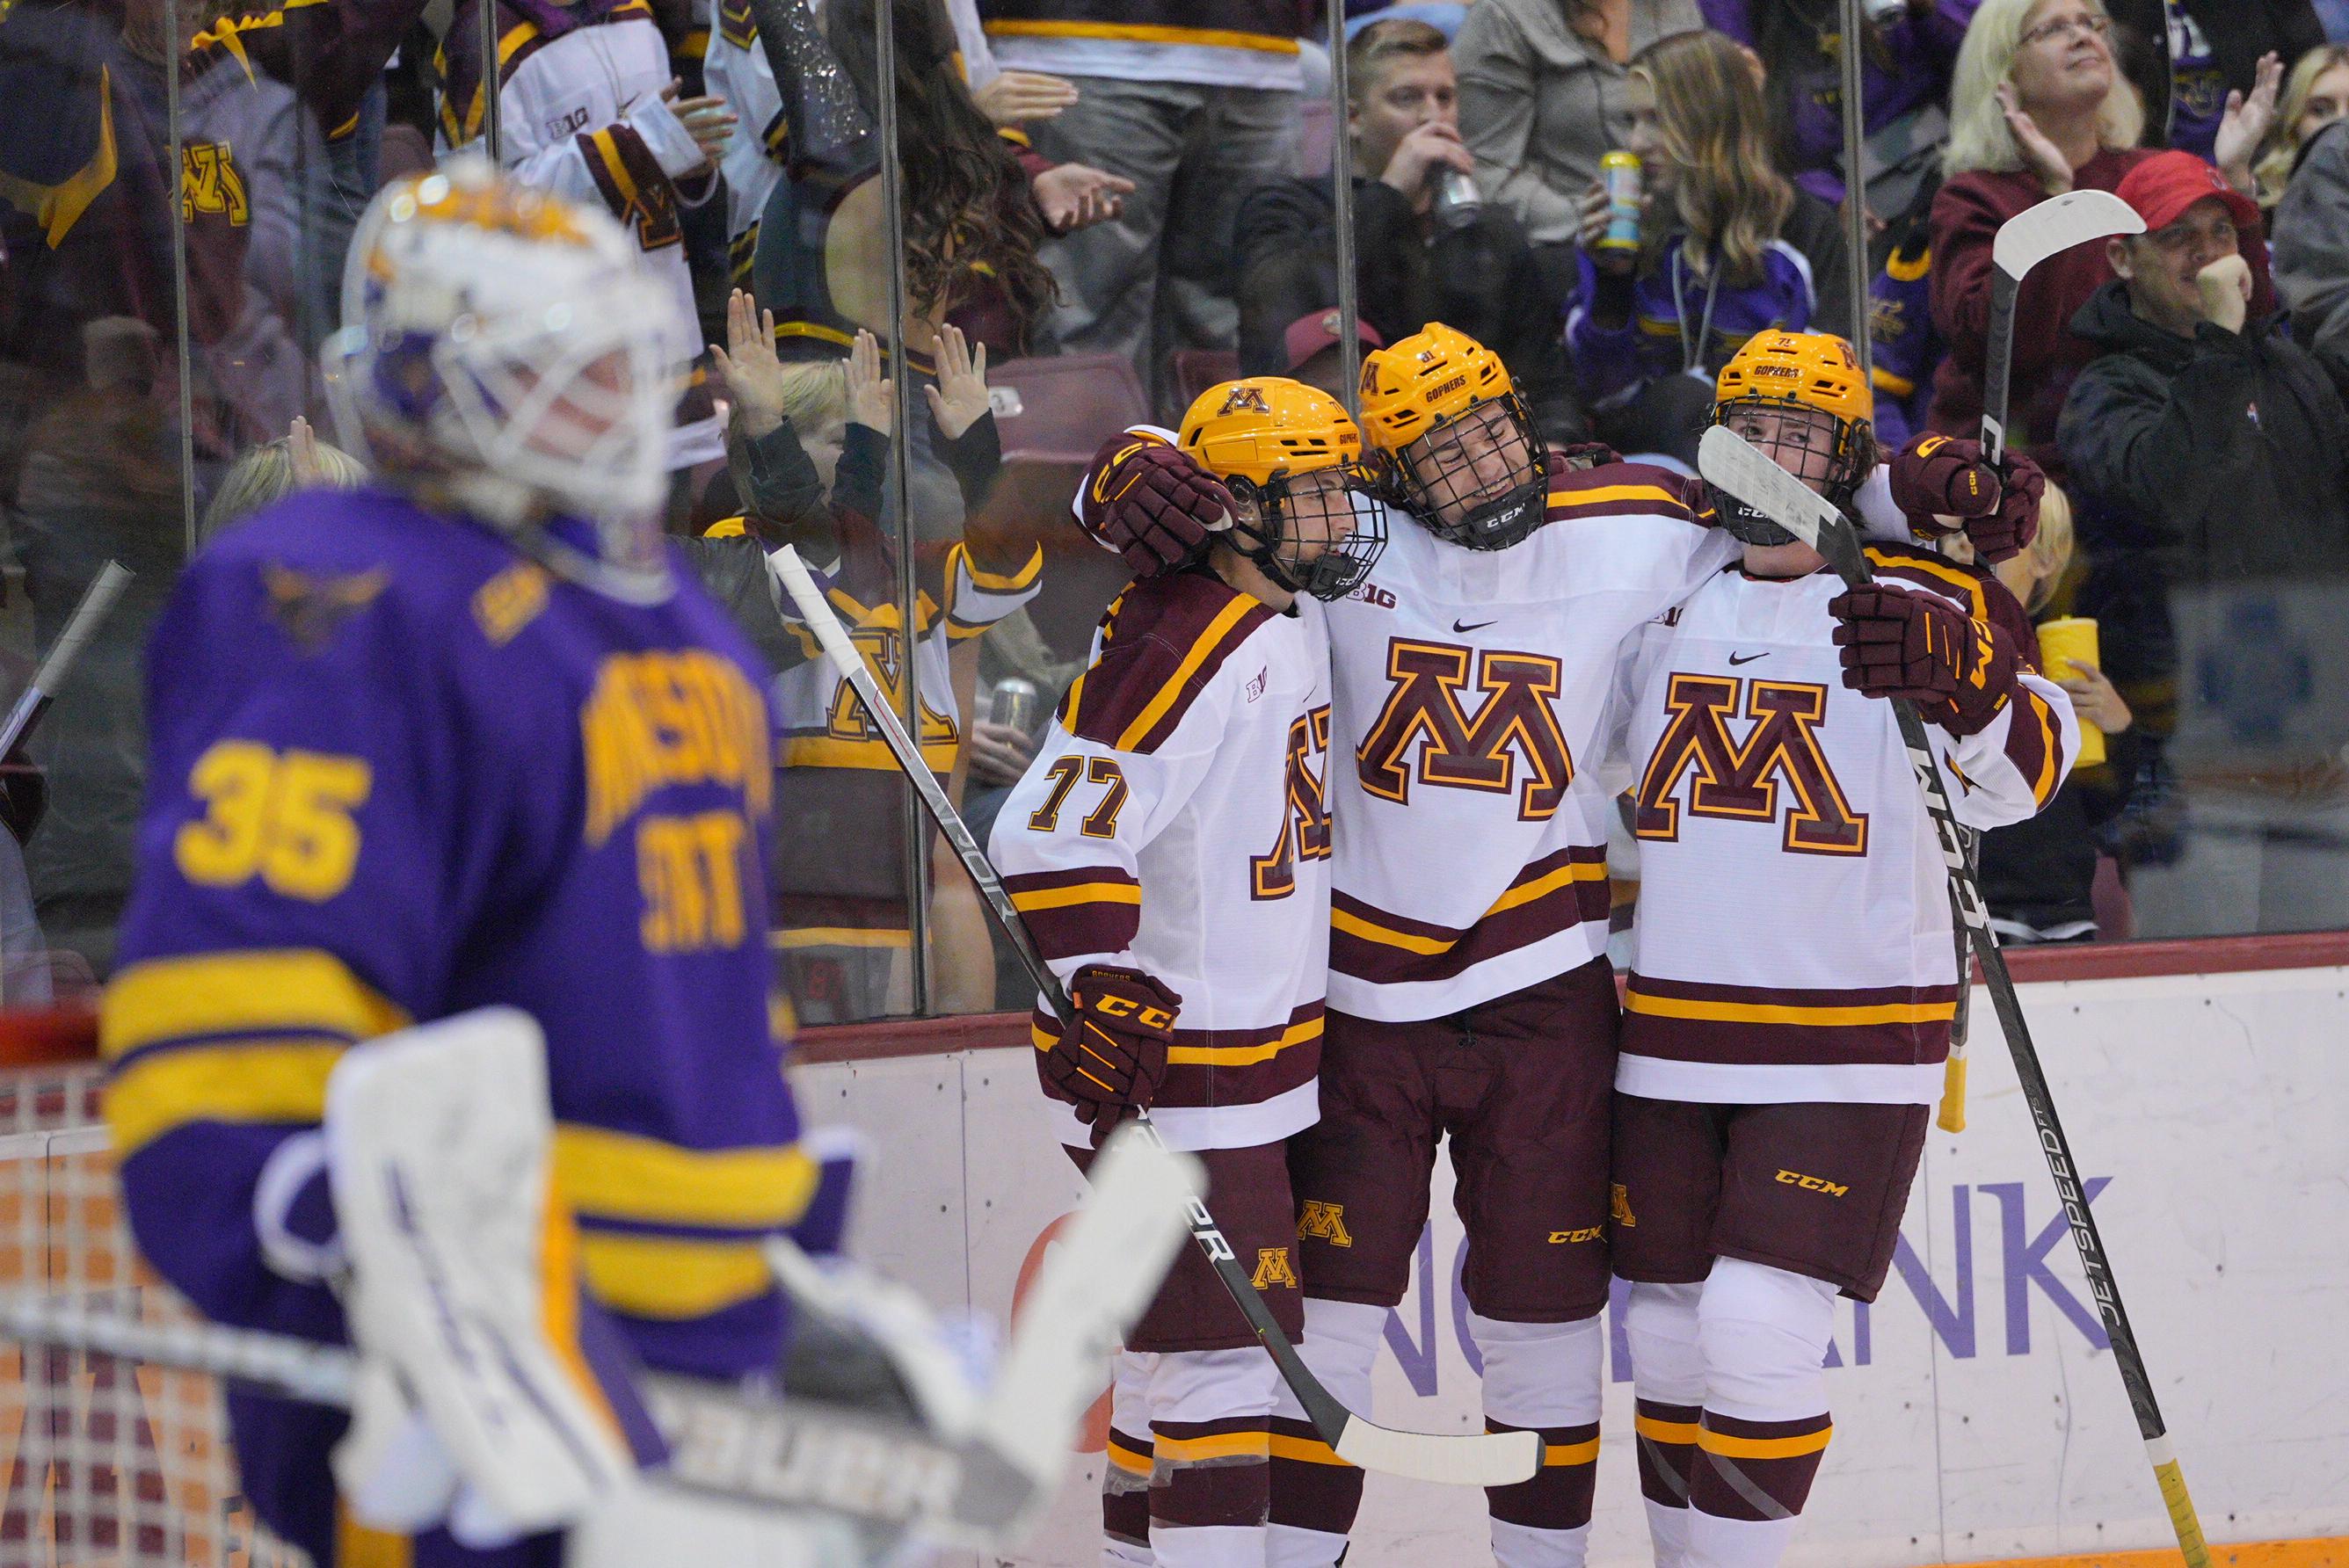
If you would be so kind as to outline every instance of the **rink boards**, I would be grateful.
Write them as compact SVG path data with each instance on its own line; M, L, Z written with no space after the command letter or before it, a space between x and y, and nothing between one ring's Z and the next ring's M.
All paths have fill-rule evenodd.
M2024 1003L2208 1535L2214 1542L2349 1537L2349 1365L2336 1330L2349 1284L2349 969L2323 968L2026 984ZM2002 1041L1980 995L1969 1130L1931 1135L1892 1277L1873 1308L1845 1302L1828 1366L1836 1435L1791 1562L1831 1568L2103 1553L2165 1545L2169 1532ZM1046 1130L1024 1047L811 1065L801 1070L809 1119L858 1124L885 1149L883 1166L861 1190L856 1249L937 1300L1001 1316L1080 1187ZM1475 1364L1457 1283L1463 1243L1440 1160L1433 1224L1421 1244L1411 1294L1389 1322L1378 1387L1380 1421L1436 1431L1477 1426ZM1488 1561L1480 1494L1373 1479L1350 1563L1361 1568ZM1630 1442L1630 1361L1613 1323L1593 1563L1647 1561ZM1097 1563L1101 1410L1047 1529L1015 1562L1060 1568ZM2286 1553L2271 1568L2311 1568L2336 1548Z

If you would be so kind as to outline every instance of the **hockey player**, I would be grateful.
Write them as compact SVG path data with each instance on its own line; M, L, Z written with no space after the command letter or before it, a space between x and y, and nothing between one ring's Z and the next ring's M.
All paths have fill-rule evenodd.
M769 717L753 655L721 609L672 573L657 531L672 395L673 303L609 218L467 161L386 189L362 222L345 281L345 328L327 349L347 441L365 454L385 488L299 493L222 535L186 567L157 631L146 698L151 746L135 887L101 1026L112 1075L106 1099L131 1226L143 1254L208 1317L332 1343L346 1335L332 1143L318 1131L331 1073L372 1037L502 1003L532 1015L545 1034L557 1186L576 1221L575 1270L550 1240L549 1335L606 1389L615 1349L667 1370L727 1380L775 1371L786 1321L759 1238L801 1220L819 1188L769 1027L763 846L770 830ZM414 1539L388 1541L341 1509L326 1460L347 1426L341 1413L231 1391L227 1408L244 1492L264 1522L324 1568L362 1562L552 1566L564 1544L549 1535L476 1553L451 1537L450 1484L429 1430L386 1461L374 1518L400 1515Z
M1434 1148L1447 1135L1470 1248L1464 1280L1491 1429L1540 1429L1551 1449L1541 1476L1490 1493L1495 1557L1508 1568L1580 1563L1587 1537L1599 1416L1599 1311L1606 1302L1607 1122L1618 1010L1604 946L1609 903L1602 799L1575 778L1603 707L1619 643L1725 562L1733 545L1683 500L1682 480L1661 469L1613 463L1588 468L1546 451L1496 356L1463 334L1436 324L1367 357L1362 373L1364 426L1416 526L1401 529L1365 585L1332 608L1331 810L1346 824L1335 852L1322 1121L1290 1144L1307 1304L1306 1358L1333 1394L1365 1411L1386 1312L1400 1300L1426 1214ZM1361 1472L1338 1464L1293 1405L1284 1405L1274 1496L1282 1563L1335 1562L1360 1501ZM1151 527L1189 530L1215 513L1189 472L1162 486L1182 457L1138 431L1081 494L1098 535L1141 548Z
M1346 825L1336 848L1322 1121L1290 1146L1307 1299L1306 1360L1349 1408L1365 1410L1386 1311L1402 1298L1439 1137L1450 1139L1457 1207L1471 1243L1464 1278L1491 1429L1540 1429L1550 1449L1540 1477L1489 1493L1495 1554L1505 1568L1573 1568L1584 1559L1593 1492L1601 1385L1600 1310L1607 1301L1608 1124L1618 1009L1607 959L1606 797L1578 773L1597 738L1622 641L1728 564L1736 542L1715 531L1701 488L1661 469L1545 451L1498 358L1465 335L1436 323L1364 360L1361 414L1394 496L1420 526L1401 530L1370 581L1330 611L1332 702L1333 811ZM1087 529L1142 571L1186 559L1221 521L1222 495L1160 432L1136 431L1106 445L1078 501ZM1299 1530L1297 1564L1334 1562L1360 1503L1361 1478L1318 1444L1299 1408L1284 1408L1274 1498L1275 1520ZM1961 469L1947 460L1932 470L1938 507L2011 531L1994 481L1964 504L1946 498Z
M446 47L441 136L444 150L479 147L484 131L487 91L497 93L501 114L497 155L521 181L606 211L631 234L649 271L667 287L675 304L661 319L678 322L663 346L679 366L696 359L700 349L681 212L710 201L719 183L718 162L736 130L736 117L721 98L681 97L650 0L501 0L497 9L498 59L484 70L480 26L452 26ZM724 457L722 434L706 377L697 369L678 403L667 466L680 469Z
M1086 672L1072 685L1034 762L1003 805L991 841L1006 889L1068 993L1076 1016L1066 1029L1040 1007L1033 1026L1040 1073L1061 1140L1081 1167L1123 1113L1145 1108L1172 1147L1201 1151L1216 1215L1287 1334L1300 1334L1302 1312L1284 1141L1316 1119L1328 973L1330 716L1324 601L1341 598L1362 582L1382 546L1383 511L1356 494L1361 437L1337 400L1292 380L1257 377L1213 387L1191 406L1177 438L1185 454L1231 488L1239 515L1199 564L1133 583L1104 613ZM1201 1255L1186 1249L1118 1359L1103 1508L1108 1562L1181 1568L1267 1563L1269 1418L1280 1384L1275 1366Z
M1627 670L1611 751L1634 790L1641 880L1615 1103L1612 1243L1615 1272L1628 1280L1641 1483L1662 1568L1770 1568L1783 1554L1831 1434L1822 1369L1838 1294L1872 1301L1887 1274L1947 1052L1959 982L1944 864L1888 697L1917 704L1962 822L1982 829L2029 818L2054 794L2073 758L2076 728L2064 692L2028 667L2036 647L2019 607L1992 575L1902 544L1868 547L1878 585L1846 591L1816 551L1724 497L1718 514L1744 552L1671 617L1648 625ZM1841 338L1771 331L1751 339L1720 375L1714 418L1843 506L1874 464L1870 391Z

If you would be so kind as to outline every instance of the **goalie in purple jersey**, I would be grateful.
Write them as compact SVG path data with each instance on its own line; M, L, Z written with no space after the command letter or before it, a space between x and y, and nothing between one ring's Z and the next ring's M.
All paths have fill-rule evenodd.
M296 494L224 535L188 565L158 626L148 677L150 779L119 969L104 997L107 1106L131 1226L144 1257L211 1319L329 1343L355 1337L369 1367L388 1357L396 1377L363 1377L355 1415L233 1391L227 1406L244 1491L264 1522L317 1563L533 1565L563 1562L564 1532L503 1510L433 1409L434 1369L369 1335L368 1280L332 1102L342 1072L429 1041L542 1033L553 1183L533 1186L523 1219L541 1377L506 1402L523 1426L547 1394L577 1451L651 1463L660 1445L633 1401L632 1364L706 1379L772 1381L790 1321L761 1243L790 1228L820 1251L846 1173L803 1144L770 1012L764 881L772 780L759 664L726 614L674 568L656 529L675 377L669 300L610 219L464 161L384 191L360 226L346 283L345 329L326 348L344 435L385 479L381 489ZM442 1382L496 1383L499 1368L450 1367Z

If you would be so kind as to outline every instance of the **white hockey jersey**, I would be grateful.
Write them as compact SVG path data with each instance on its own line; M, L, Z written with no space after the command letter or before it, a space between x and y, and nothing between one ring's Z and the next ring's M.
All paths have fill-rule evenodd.
M605 207L636 239L649 271L671 289L678 304L670 359L680 369L695 363L702 350L679 211L707 200L718 184L698 144L659 95L673 77L668 52L647 0L582 0L560 14L571 26L559 32L537 12L500 4L496 87L500 113L499 150L503 166L525 183ZM453 28L444 60L448 89L440 120L443 150L477 143L486 122L477 27ZM698 376L680 409L668 456L673 469L724 458L722 433L709 390Z
M1394 1022L1442 1016L1564 973L1600 954L1608 936L1607 799L1579 776L1607 704L1621 645L1645 622L1693 591L1728 558L1735 544L1682 499L1687 480L1639 464L1574 469L1554 463L1547 521L1526 541L1502 552L1466 551L1400 519L1367 584L1330 610L1335 748L1348 762L1331 793L1340 847L1334 868L1330 1006L1355 1016Z
M1649 625L1622 671L1604 771L1612 785L1633 789L1640 882L1617 1088L1636 1096L1703 1103L1930 1103L1940 1088L1959 985L1943 861L1889 704L1844 686L1827 604L1843 588L1830 572L1792 580L1759 580L1733 566L1722 571L1682 607ZM2026 669L2006 706L1981 733L1961 738L1929 726L1959 820L1989 828L2032 817L2060 787L2076 750L2076 724L2064 690ZM1916 548L1869 546L1878 578L1944 594L1977 618L2019 628L2023 614L1996 582Z
M735 133L719 163L727 189L730 276L736 286L749 288L759 223L775 187L783 176L789 138L783 103L747 0L718 0L715 26L703 64L708 92L724 99L739 117Z
M1154 975L1182 998L1166 1076L1152 1112L1159 1130L1176 1149L1251 1147L1286 1138L1319 1119L1318 1079L1328 961L1330 829L1325 789L1330 746L1329 648L1322 604L1302 596L1283 614L1202 568L1135 583L1104 614L1088 670L1071 688L1030 769L1000 808L990 853L1043 955L1062 981L1089 962L1127 965ZM1050 1102L1063 1142L1086 1147L1090 1131L1058 1098ZM1040 1055L1058 1038L1058 1024L1040 1006L1031 1028Z

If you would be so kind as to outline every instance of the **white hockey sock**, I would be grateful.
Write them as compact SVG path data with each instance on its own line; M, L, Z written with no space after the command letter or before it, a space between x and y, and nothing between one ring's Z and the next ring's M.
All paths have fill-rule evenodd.
M1499 1322L1471 1312L1468 1325L1484 1363L1483 1401L1488 1430L1538 1430L1549 1449L1541 1474L1518 1485L1487 1489L1494 1553L1498 1568L1582 1568L1588 1546L1598 1448L1604 1342L1599 1316L1566 1323Z
M1276 1366L1258 1346L1239 1349L1158 1353L1150 1375L1147 1395L1153 1437L1154 1465L1149 1506L1149 1541L1158 1568L1260 1568L1266 1561L1269 1487L1268 1428L1279 1380Z
M1718 1259L1703 1287L1699 1305L1699 1342L1706 1363L1706 1396L1699 1461L1692 1477L1688 1568L1775 1568L1786 1549L1830 1434L1822 1361L1832 1333L1837 1287L1824 1281L1741 1260Z
M1705 1366L1698 1340L1701 1284L1632 1283L1625 1313L1625 1330L1633 1367L1636 1402L1635 1430L1641 1490L1657 1568L1685 1568L1689 1551L1689 1484L1697 1452L1697 1431L1706 1392Z
M1266 1561L1270 1568L1330 1568L1343 1553L1361 1499L1361 1472L1335 1460L1314 1433L1293 1393L1282 1383L1278 1390L1272 1428L1281 1450L1272 1462L1272 1491ZM1372 1369L1382 1337L1387 1308L1309 1297L1305 1301L1305 1332L1298 1348L1307 1366L1342 1405L1367 1417L1371 1412Z

